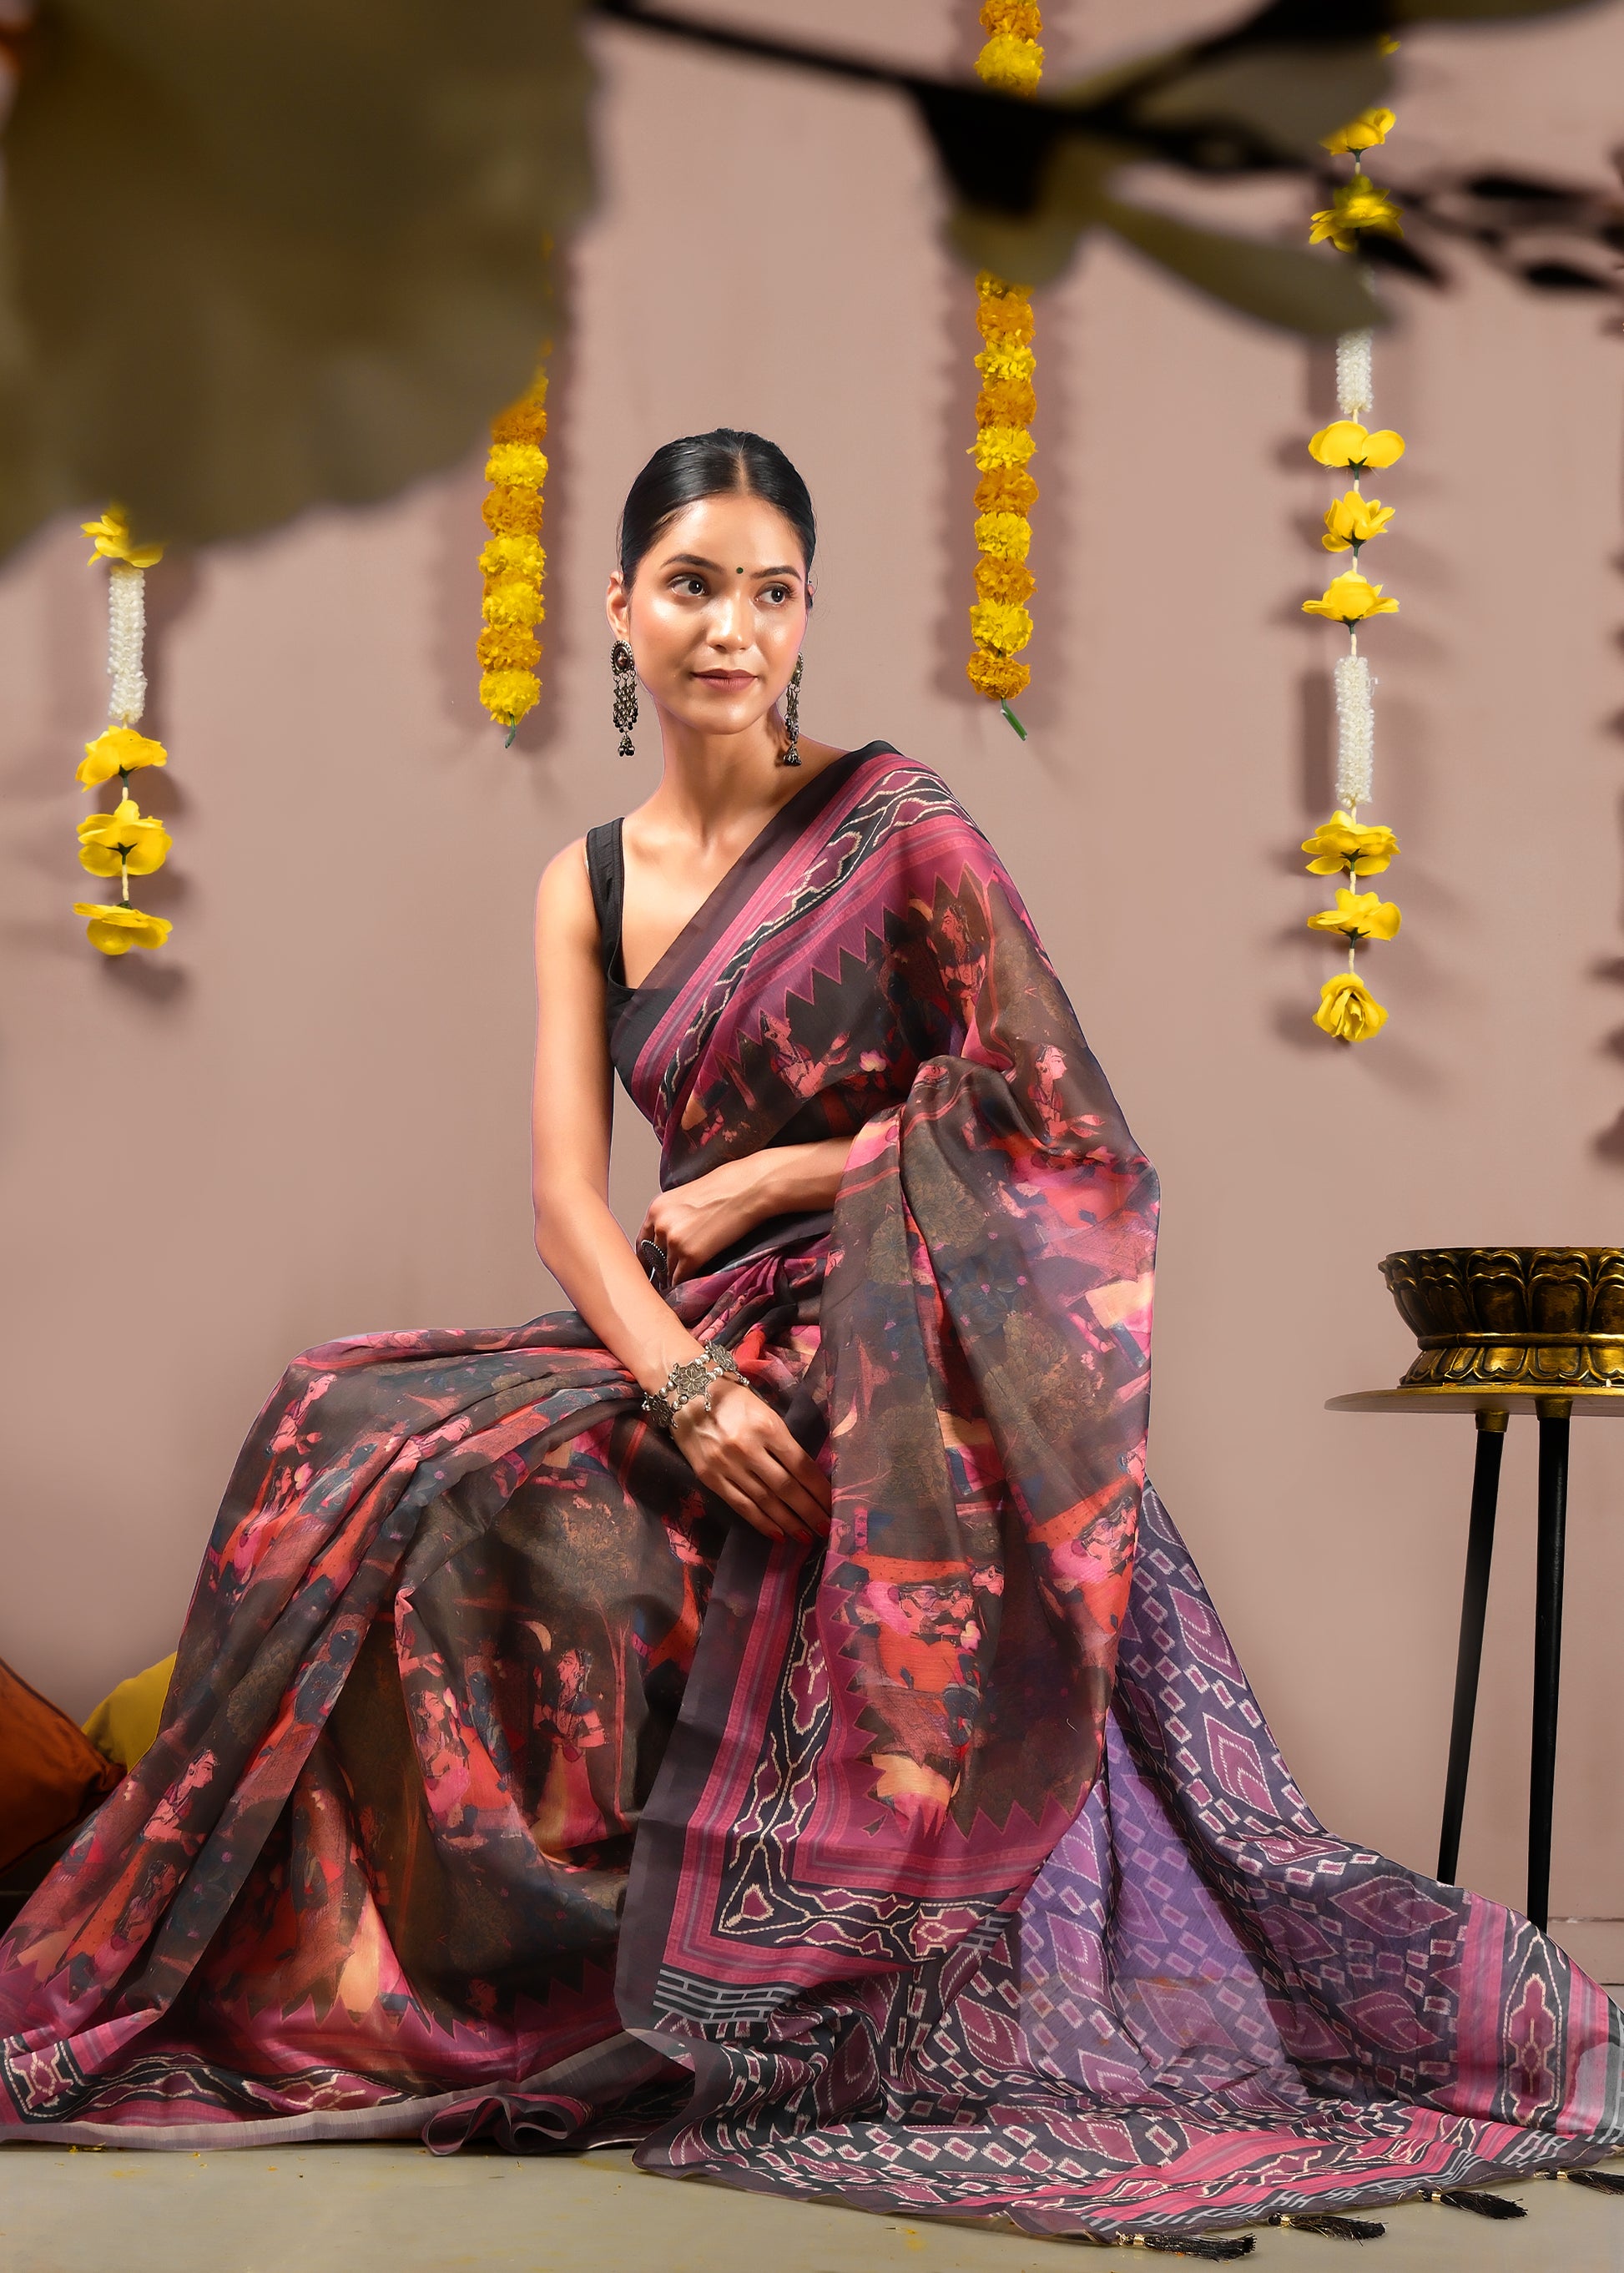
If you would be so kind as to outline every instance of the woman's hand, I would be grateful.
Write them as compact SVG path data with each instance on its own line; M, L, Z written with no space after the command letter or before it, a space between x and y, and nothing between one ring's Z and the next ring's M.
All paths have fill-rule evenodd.
M827 1478L801 1447L776 1412L744 1384L726 1378L710 1384L711 1411L707 1414L702 1400L693 1398L679 1409L672 1433L700 1482L769 1541L808 1542L827 1538L830 1528L830 1489Z
M778 1210L771 1196L770 1178L762 1167L768 1155L758 1154L722 1166L685 1184L658 1194L649 1206L634 1245L652 1242L665 1256L667 1284L674 1285L695 1274L712 1257Z
M775 1216L830 1208L834 1203L853 1139L838 1137L804 1144L769 1147L741 1159L728 1162L687 1183L658 1194L647 1211L634 1245L652 1242L666 1257L666 1284L673 1285L695 1274L716 1255L763 1222Z

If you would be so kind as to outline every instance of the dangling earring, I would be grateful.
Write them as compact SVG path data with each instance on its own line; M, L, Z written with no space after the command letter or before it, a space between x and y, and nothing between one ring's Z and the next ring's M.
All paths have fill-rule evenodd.
M613 686L613 724L620 735L618 754L623 757L635 754L631 731L639 716L634 657L628 643L617 638L612 645L611 662Z
M785 701L785 716L788 739L786 747L778 755L777 763L787 767L797 767L801 763L799 745L800 724L799 716L800 693L802 679L802 659L799 653L786 687Z

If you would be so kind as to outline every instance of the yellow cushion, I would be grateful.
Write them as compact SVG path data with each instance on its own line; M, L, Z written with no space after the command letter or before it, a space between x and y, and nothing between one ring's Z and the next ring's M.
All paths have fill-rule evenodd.
M177 1656L173 1653L165 1660L120 1683L94 1709L83 1726L83 1732L100 1751L126 1770L135 1766L156 1737Z

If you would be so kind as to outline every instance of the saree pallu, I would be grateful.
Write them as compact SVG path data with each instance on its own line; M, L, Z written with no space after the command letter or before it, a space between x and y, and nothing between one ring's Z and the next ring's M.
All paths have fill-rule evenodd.
M833 1216L769 1224L668 1298L700 1337L722 1343L831 1475L834 1519L826 1549L773 1545L729 1519L640 1411L636 1384L570 1312L508 1332L382 1334L331 1343L297 1360L251 1432L214 1527L187 1621L162 1733L0 1944L0 2136L168 2146L419 2134L442 2151L484 2133L520 2151L635 2140L644 2167L921 2216L995 2217L1034 2233L1167 2238L1596 2161L1624 2143L1619 2013L1553 1943L1513 1913L1328 1835L1294 1787L1176 1530L1143 1475L1156 1189L997 858L934 772L876 743L828 767L789 799L617 1016L612 1054L660 1139L667 1187L771 1144L854 1137Z

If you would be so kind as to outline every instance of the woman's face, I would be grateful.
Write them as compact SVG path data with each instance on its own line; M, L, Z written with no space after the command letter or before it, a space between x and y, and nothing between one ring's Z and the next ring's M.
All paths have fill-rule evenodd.
M638 565L629 593L618 572L610 581L607 609L612 627L631 648L639 676L659 708L699 732L726 736L746 731L762 721L785 691L805 633L809 605L801 544L792 526L776 508L755 496L729 492L698 501L674 516Z

